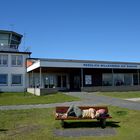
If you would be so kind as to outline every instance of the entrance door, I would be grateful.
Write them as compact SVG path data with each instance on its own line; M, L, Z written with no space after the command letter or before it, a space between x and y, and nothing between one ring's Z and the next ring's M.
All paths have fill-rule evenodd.
M78 75L70 75L70 90L80 90L80 76Z

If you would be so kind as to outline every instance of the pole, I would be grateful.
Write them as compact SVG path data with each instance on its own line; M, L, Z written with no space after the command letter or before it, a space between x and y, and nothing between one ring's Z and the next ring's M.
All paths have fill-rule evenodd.
M81 88L83 88L83 68L81 68Z
M40 66L40 86L38 87L42 87L42 70Z
M112 68L112 86L114 86L114 70Z

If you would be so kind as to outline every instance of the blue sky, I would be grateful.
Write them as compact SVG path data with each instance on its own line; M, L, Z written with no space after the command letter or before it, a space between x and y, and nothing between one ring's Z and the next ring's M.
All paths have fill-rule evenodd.
M4 29L13 30L22 34L25 34L25 38L21 46L22 51L29 46L32 52L32 57L47 58L77 59L120 61L140 62L140 0L0 0L1 5L0 12L0 29Z

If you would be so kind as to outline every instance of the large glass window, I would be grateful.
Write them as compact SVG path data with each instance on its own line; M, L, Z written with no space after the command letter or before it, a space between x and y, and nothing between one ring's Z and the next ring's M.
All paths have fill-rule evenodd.
M59 76L61 75L57 76L57 87L61 87L61 76Z
M9 35L5 34L0 34L0 46L8 45Z
M114 78L113 76L114 80L114 84L115 86L119 86L124 85L124 74L114 74Z
M22 75L20 74L13 74L12 77L12 85L21 85L22 83Z
M103 86L112 86L112 74L103 74Z
M8 55L6 55L0 54L0 66L8 66Z
M54 88L54 76L53 75L49 75L45 77L45 88Z
M6 74L0 74L0 85L7 85L8 83L8 75Z
M66 87L67 83L66 85L66 76L64 76L66 75L62 76L62 87Z
M132 85L133 83L133 76L134 78L133 74L129 73L128 74L126 73L127 74L121 73L116 73L114 74L103 74L103 86L110 86L114 85L115 86L128 85ZM135 77L135 82L137 85L137 77Z
M132 85L132 74L124 74L124 85Z
M13 66L22 66L23 62L23 56L21 55L12 55L12 61L11 59L12 63L11 61L12 65Z
M57 78L57 87L62 87L63 88L67 87L67 79L66 75L58 75Z
M138 75L139 74L135 73L133 75L133 83L134 85L138 85Z

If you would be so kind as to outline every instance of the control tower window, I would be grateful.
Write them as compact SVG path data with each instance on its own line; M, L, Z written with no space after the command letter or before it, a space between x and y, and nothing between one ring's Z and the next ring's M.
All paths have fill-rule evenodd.
M12 65L13 66L22 66L23 64L23 56L21 55L12 55L12 60L11 58L12 63L11 61Z
M8 66L8 55L0 54L0 66Z

